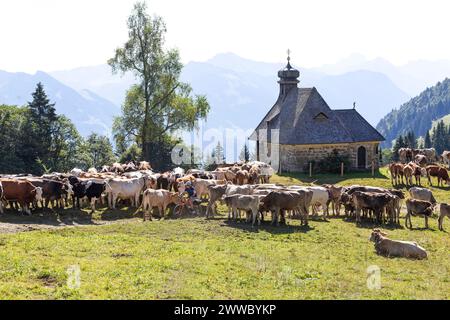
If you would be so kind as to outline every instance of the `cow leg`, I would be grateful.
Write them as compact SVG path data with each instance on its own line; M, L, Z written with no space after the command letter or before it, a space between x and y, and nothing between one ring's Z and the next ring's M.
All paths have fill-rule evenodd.
M425 215L425 228L429 229L427 228L429 228L428 223L428 216Z
M443 222L444 216L445 215L441 214L438 219L438 229L441 231L443 231ZM0 206L0 213L2 209L1 208L1 203Z
M256 221L258 217L258 209L253 208L252 211L252 227L254 226ZM260 225L260 221L258 218L258 225Z
M214 218L214 217L217 213L217 204L215 201L213 205L213 209L212 213L213 213L212 217Z
M412 229L411 216L411 215L410 211L408 211L405 218L405 226L410 229ZM408 220L409 222L409 227L408 224Z
M116 209L116 204L118 199L116 198L118 198L117 195L113 194L112 195L112 209Z
M361 210L360 208L356 208L356 222L360 222L361 218L360 216Z
M140 194L138 192L135 196L135 206L136 208L139 207Z
M160 221L162 219L164 219L164 210L162 206L158 206L159 217Z
M302 223L306 226L308 225L308 216L309 216L308 212L308 208L305 206L304 205L302 212L303 210L303 219Z
M29 207L29 204L26 204L22 207L24 207L26 213L30 216L32 215Z
M90 200L91 208L91 214L95 212L96 210L95 206L97 198L96 200L95 196L94 198L88 199Z

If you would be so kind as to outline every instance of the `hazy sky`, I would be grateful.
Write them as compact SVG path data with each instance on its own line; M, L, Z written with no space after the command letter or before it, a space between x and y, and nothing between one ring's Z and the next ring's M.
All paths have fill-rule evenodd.
M318 66L344 58L353 53L361 53L370 58L383 57L396 64L402 64L411 60L422 59L433 60L450 58L448 15L450 11L450 0L286 0L148 0L149 12L163 16L168 26L167 45L179 48L184 62L206 60L218 53L232 52L254 60L274 62L285 61L287 47L291 49L294 63L305 67ZM51 71L104 63L113 55L114 49L125 41L127 36L126 20L136 0L0 0L0 70L32 72L38 70Z

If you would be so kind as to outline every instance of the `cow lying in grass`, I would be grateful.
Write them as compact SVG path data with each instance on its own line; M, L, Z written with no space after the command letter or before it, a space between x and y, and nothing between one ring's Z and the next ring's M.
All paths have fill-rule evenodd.
M370 241L373 241L377 254L389 257L402 257L414 259L423 259L427 258L427 253L425 249L420 246L415 242L408 241L392 240L387 238L387 234L378 229L374 229L370 237Z

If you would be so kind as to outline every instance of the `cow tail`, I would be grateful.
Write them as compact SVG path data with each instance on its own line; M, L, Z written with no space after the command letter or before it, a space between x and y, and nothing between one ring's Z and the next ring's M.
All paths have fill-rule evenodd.
M143 207L145 199L145 191L144 191L142 200L140 206L138 207L134 213L135 216L139 211L143 210L141 211L144 212L144 207Z
M3 186L1 180L0 182L0 201L4 200L4 191Z

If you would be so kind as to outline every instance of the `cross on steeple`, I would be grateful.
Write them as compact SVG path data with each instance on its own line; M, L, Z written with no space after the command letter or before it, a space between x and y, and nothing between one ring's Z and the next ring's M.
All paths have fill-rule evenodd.
M293 68L292 67L290 64L290 58L291 60L290 55L291 51L289 48L287 51L287 56L288 54L287 58L288 64L287 62L287 67L285 67L289 70Z

